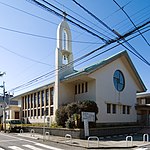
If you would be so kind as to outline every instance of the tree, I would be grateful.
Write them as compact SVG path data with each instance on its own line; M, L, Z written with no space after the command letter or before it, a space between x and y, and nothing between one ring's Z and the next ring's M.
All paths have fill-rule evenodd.
M84 100L84 101L69 103L71 104L61 106L57 109L56 114L56 121L59 126L60 126L60 125L64 127L66 126L68 128L76 128L74 127L82 128L83 126L83 124L81 120L81 112L95 112L95 120L97 120L96 117L97 112L98 114L98 109L97 104L93 101L88 100ZM96 123L96 122L94 123L90 123L90 127L95 127Z

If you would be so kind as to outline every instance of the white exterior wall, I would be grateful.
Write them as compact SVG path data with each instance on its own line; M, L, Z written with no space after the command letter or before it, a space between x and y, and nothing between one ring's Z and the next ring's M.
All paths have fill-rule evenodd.
M73 84L65 83L60 83L60 93L59 102L59 106L63 104L74 102L74 85Z
M131 122L136 122L137 118L136 109L135 111L136 95L137 87L128 71L121 61L117 60L110 64L98 70L90 75L96 79L96 102L99 108L99 112L97 116L98 118L98 123L108 123ZM115 89L113 81L113 75L116 70L120 69L124 75L125 79L125 87L123 91L121 92L120 93L120 97L119 99L119 94L117 90ZM127 105L131 106L130 114L122 114L122 109L120 113L117 106L117 110L116 114L107 114L107 103L117 104L119 102L119 100L122 105Z
M80 101L87 100L96 101L96 85L95 87L96 83L96 80L91 80L86 82L88 82L88 88L87 92L78 94L75 95L75 101Z

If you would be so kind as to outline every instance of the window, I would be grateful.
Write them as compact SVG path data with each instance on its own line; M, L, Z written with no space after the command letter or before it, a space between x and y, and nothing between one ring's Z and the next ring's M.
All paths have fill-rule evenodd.
M30 96L28 94L28 109L30 109Z
M44 108L42 108L42 116L44 116Z
M88 92L88 82L85 82L85 92Z
M124 115L125 113L126 115L126 107L127 106L123 105L123 111L122 109Z
M52 88L54 87L50 88L50 105L53 105L54 95L54 88Z
M127 107L127 114L130 114L130 108L132 107L128 106Z
M50 90L46 89L46 106L48 106L49 102L49 91Z
M40 116L40 109L38 109L38 116Z
M112 104L112 109L114 115L116 112L116 104Z
M50 116L53 115L53 107L50 107Z
M25 109L27 109L27 97L25 95Z
M120 92L123 91L123 90L125 86L125 81L123 73L119 70L116 70L114 73L113 79L114 85L114 86L116 89L116 90Z
M41 95L42 106L44 106L44 90L43 92L42 90Z
M36 107L36 93L34 93L34 107Z
M31 110L31 118L33 115L33 110Z
M63 49L67 50L67 46L68 42L67 39L68 39L66 30L63 30L63 36L62 34L63 38L62 36L63 42L62 40L63 48Z
M46 117L49 113L49 108L46 108Z
M38 107L40 107L40 92L38 92Z
M33 108L33 95L31 93L31 108Z
M111 113L111 104L107 104L107 113Z
M80 84L78 84L78 94L80 94Z
M84 83L76 84L75 87L75 94L79 94L84 93L88 91L88 82L82 82Z
M34 109L34 116L36 116L36 109Z
M28 110L28 117L30 117L30 110Z
M25 115L23 116L27 117L27 111L25 111Z
M25 102L24 97L22 97L22 108L25 109L24 102ZM2 106L1 105L1 107L2 107Z

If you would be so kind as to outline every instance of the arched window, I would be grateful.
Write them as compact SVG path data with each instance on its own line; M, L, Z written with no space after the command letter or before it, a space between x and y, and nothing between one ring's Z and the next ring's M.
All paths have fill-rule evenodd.
M65 50L69 49L68 48L68 44L67 46L68 42L68 36L66 30L63 30L62 39L62 48Z

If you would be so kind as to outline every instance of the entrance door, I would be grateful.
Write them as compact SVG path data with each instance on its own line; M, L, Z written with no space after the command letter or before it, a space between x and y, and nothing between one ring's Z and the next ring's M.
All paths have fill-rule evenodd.
M19 119L19 112L15 112L15 119Z

